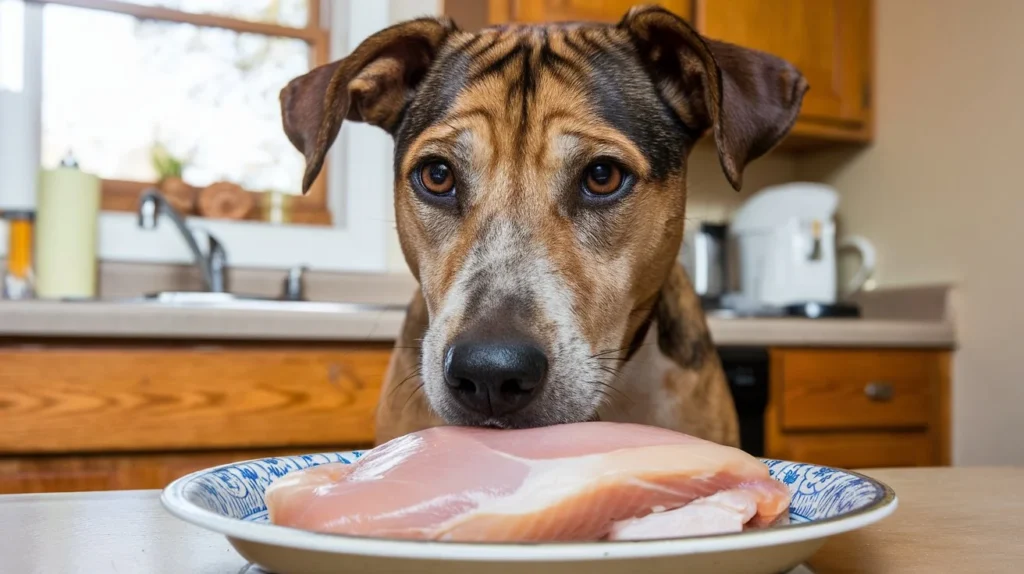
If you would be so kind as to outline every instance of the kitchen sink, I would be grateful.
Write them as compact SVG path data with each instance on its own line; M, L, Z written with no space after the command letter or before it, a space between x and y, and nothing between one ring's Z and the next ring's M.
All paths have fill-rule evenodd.
M240 294L194 291L175 291L154 293L139 297L113 300L111 302L124 304L178 308L201 308L235 310L341 313L405 312L406 305L294 300L284 300L267 297L240 295Z

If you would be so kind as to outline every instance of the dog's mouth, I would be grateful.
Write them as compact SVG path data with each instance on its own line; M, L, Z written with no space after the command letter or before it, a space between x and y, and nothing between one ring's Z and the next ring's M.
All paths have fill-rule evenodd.
M458 412L449 412L443 417L448 424L502 430L531 428L571 422L558 420L548 421L520 413L516 413L499 417L483 415L463 409L457 409Z
M499 415L484 413L469 408L446 396L437 406L438 413L448 425L475 427L503 430L532 428L584 422L592 422L601 420L596 408L580 408L572 409L570 404L545 397L539 398L536 402L521 410L510 413Z

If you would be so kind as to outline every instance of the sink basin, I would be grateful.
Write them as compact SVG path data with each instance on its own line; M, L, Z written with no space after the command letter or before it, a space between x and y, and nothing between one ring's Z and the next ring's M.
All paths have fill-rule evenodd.
M181 291L183 292L159 292L141 297L118 300L117 302L126 304L186 308L208 308L242 310L332 313L403 312L407 309L405 305L396 305L361 303L302 301L281 300L272 298L225 293Z

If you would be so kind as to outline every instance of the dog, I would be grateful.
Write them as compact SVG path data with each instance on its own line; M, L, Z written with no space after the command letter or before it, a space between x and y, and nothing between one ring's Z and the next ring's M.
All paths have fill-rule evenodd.
M370 123L394 136L396 223L405 260L420 284L393 352L377 413L377 443L440 424L524 428L596 420L632 422L668 428L730 446L740 443L735 407L697 296L677 260L685 222L687 155L704 133L711 131L724 174L738 192L745 166L775 147L795 122L808 84L796 67L772 55L703 38L687 22L661 7L641 6L629 10L618 24L505 25L467 33L446 18L425 18L394 25L369 37L347 57L292 80L281 92L283 127L292 144L305 155L304 191L313 183L344 120Z

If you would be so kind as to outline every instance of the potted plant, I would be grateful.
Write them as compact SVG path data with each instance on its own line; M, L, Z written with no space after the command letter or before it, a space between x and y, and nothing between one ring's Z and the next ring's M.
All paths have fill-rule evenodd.
M158 176L157 186L160 191L174 208L184 215L195 214L198 190L185 182L182 178L185 162L171 154L164 145L157 143L152 147L151 158L152 164Z

